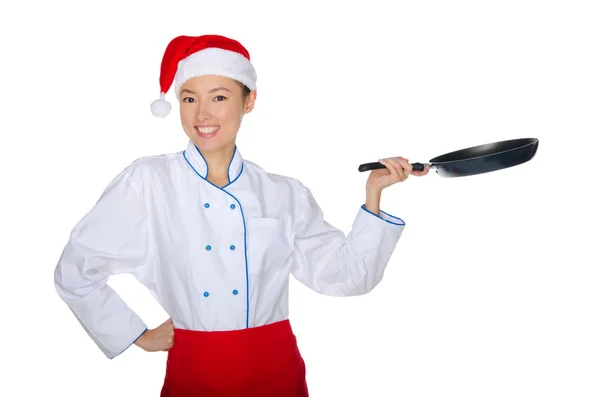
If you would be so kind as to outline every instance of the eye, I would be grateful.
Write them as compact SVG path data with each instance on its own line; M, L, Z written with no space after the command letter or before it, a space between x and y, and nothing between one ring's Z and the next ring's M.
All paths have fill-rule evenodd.
M227 99L227 98L221 95L218 96L214 98L216 99L214 100L218 101L222 101Z
M183 102L192 103L196 100L195 99L190 97L185 97L183 100Z

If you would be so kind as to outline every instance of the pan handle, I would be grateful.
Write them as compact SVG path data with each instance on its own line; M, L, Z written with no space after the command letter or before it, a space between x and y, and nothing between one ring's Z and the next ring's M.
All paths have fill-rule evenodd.
M372 163L367 163L361 164L358 168L358 172L363 172L371 170L386 168L382 163L378 162L370 162ZM424 169L424 164L420 163L412 163L413 170L419 171L423 171Z

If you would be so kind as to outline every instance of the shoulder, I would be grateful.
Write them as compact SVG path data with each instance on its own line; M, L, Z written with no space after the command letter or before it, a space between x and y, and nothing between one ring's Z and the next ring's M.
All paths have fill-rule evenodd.
M123 168L119 174L115 177L112 183L122 182L131 183L140 187L158 177L171 173L174 166L178 166L181 162L182 155L182 151L172 153L149 155L136 158Z
M244 166L252 177L259 178L262 184L267 184L280 189L286 190L293 194L308 192L308 189L297 177L266 171L263 167L252 161L244 160Z
M167 169L173 166L173 164L177 164L181 163L183 151L179 151L177 152L163 154L151 155L140 157L132 161L129 167L132 171L141 172L148 172L157 171L163 169Z
M245 160L245 167L247 167L253 184L258 183L264 191L277 192L271 196L276 198L280 202L285 202L289 211L297 216L301 214L319 212L320 208L308 186L298 178L293 176L280 174L266 171L261 167L254 163Z

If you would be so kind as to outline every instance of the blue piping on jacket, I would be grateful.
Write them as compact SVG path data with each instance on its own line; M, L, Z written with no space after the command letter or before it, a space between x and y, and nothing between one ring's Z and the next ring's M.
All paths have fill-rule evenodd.
M216 185L198 173L198 172L193 166L188 159L186 155L185 149L182 153L184 158L190 167L198 176L211 185L220 190L224 192L233 198L238 204L240 208L243 223L244 227L244 251L245 257L246 279L246 329L249 325L249 282L248 269L247 246L247 236L246 223L244 214L242 206L239 200L234 196L230 193L223 189L228 186L229 186L235 182L241 175L244 169L244 164L242 161L242 166L240 172L233 181L230 181L227 185L222 188ZM230 161L229 167L230 167L234 157L232 157L232 161ZM208 174L208 163L207 165L207 176ZM201 156L201 154L197 147L196 148ZM206 161L202 155L203 160ZM235 156L235 150L234 153ZM229 174L228 177L229 180Z
M406 224L405 223L402 219L389 214L382 210L379 211L383 213L391 218L399 220L402 223L396 223L389 220L385 219L378 215L372 212L367 209L365 204L364 204L360 207L367 212L380 219L391 224L399 226L403 226Z
M118 356L122 354L128 349L132 346L133 346L136 341L149 329L147 327L139 336L124 349L119 353L112 357L110 357L111 360Z
M230 182L225 187L229 186L232 182L230 178L230 169L234 158L237 151L237 146L238 145L234 146L234 150L232 158L230 162L229 163L227 173L228 182ZM197 146L193 145L202 158L206 165L206 177L203 177L203 180L207 178L209 173L209 169L208 164L206 160L200 151ZM233 180L235 181L239 176L239 175ZM243 168L243 164L242 162L242 166ZM240 173L241 175L241 170Z

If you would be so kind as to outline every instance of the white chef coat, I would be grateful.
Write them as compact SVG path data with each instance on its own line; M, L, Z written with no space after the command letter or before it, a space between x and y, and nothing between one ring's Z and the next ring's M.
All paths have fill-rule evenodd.
M377 216L359 205L352 228L348 236L324 220L322 212L308 188L294 178L268 173L256 164L243 159L237 146L228 169L229 184L222 188L207 180L208 165L194 143L190 140L186 149L180 152L139 158L112 180L95 205L75 226L55 270L55 285L59 295L72 311L88 334L108 358L114 358L130 347L147 328L146 324L107 283L109 276L124 273L132 274L145 285L172 319L175 327L192 330L235 330L269 324L288 318L288 287L290 274L317 293L333 296L353 296L367 293L379 283L405 225L403 220L382 211Z

